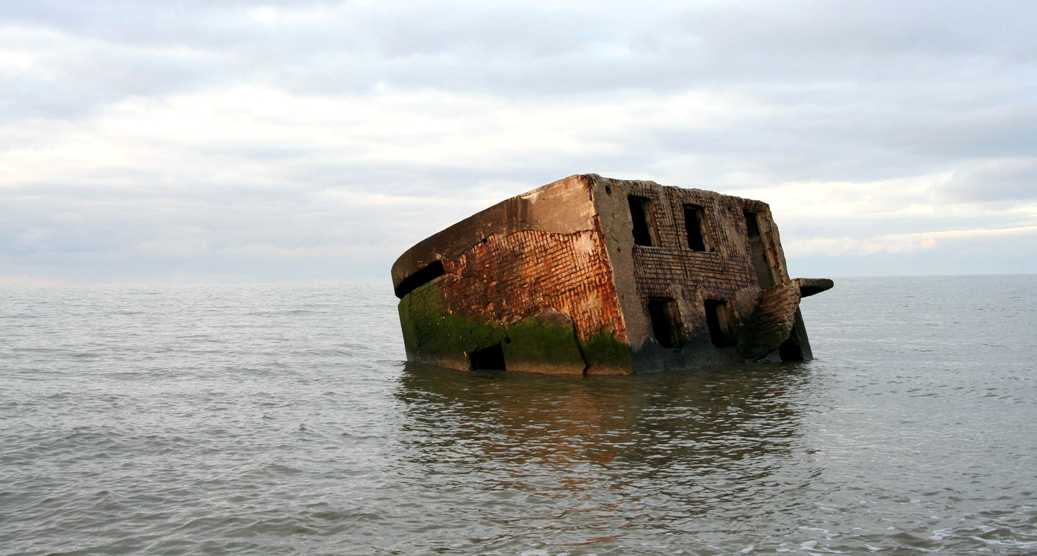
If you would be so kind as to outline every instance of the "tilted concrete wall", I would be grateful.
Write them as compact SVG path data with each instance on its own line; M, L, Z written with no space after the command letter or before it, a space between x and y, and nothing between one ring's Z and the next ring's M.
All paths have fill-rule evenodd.
M799 310L800 284L789 279L778 232L766 203L702 190L662 186L650 181L615 180L591 174L572 176L499 203L432 236L406 251L393 266L392 278L401 300L399 307L408 359L465 370L484 355L487 347L497 348L508 370L572 374L612 374L664 369L712 366L765 357L810 357L810 348ZM678 345L666 347L655 338L647 304L652 297L672 300L678 322ZM648 200L652 246L635 245L629 199L632 194ZM690 204L701 208L703 251L689 248L684 207ZM726 332L724 346L714 345L707 322L706 300L725 302L717 316ZM432 279L410 280L431 262L442 266L442 275ZM760 237L751 242L744 212L754 213ZM831 282L812 280L808 289L831 288ZM428 282L411 291L408 283Z
M754 270L744 210L756 213L768 267L775 283L787 283L789 279L777 229L766 203L702 190L663 186L651 181L619 180L594 176L593 196L615 277L617 293L627 327L627 334L634 354L634 369L684 368L744 360L736 349L717 349L711 343L706 323L704 300L725 300L731 312L730 333L737 335L742 327L750 322L763 290ZM646 305L648 298L673 298L678 310L684 343L680 348L664 348L655 341ZM628 201L630 194L650 199L653 246L635 245L632 233L633 224ZM694 251L688 245L683 211L685 203L702 207L705 251Z
M446 274L403 299L400 308L409 358L455 368L468 368L468 353L501 341L508 369L571 374L628 372L629 352L623 319L616 303L612 275L590 194L590 180L576 175L500 203L423 241L402 255L391 271L396 284L431 261L440 260ZM415 322L435 319L435 323L418 331Z

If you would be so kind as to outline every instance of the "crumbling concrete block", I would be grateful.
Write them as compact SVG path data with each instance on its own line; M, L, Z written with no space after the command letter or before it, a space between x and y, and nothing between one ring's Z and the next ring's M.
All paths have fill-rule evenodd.
M648 181L616 180L591 174L571 176L494 205L422 241L406 251L391 268L408 359L463 370L493 369L575 375L622 374L668 369L709 367L749 360L808 360L812 355L799 307L801 298L832 288L831 279L789 279L777 229L767 204L708 191L664 186Z

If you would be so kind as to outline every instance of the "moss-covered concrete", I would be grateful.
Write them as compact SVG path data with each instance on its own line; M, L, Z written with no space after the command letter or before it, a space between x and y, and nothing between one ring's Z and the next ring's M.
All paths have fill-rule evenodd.
M503 349L508 369L521 371L557 374L583 374L586 364L577 341L572 321L564 314L549 309L506 327L506 334Z
M466 368L466 353L501 342L506 335L503 327L487 324L463 315L452 314L447 311L443 302L442 292L435 281L415 289L400 301L399 310L405 345L409 358L457 368Z
M616 338L612 330L602 330L581 342L582 351L586 359L588 367L588 374L632 374L632 355L630 347Z
M621 374L630 372L631 358L629 347L615 338L611 331L601 331L581 343L576 337L574 327L568 317L554 310L547 310L508 325L486 321L447 311L438 282L431 282L416 289L400 301L399 311L405 345L409 359L460 369L468 369L467 353L500 343L504 353L507 368L511 370L557 374L582 374L586 369L595 374Z

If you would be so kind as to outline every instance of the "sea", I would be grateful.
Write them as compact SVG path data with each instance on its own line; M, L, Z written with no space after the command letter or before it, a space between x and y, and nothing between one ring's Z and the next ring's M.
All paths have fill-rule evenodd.
M406 363L391 284L156 286L0 286L0 554L516 554L525 555L849 553L1037 554L1037 275L838 279L834 290L803 300L803 312L816 360L800 364L766 364L626 377L565 378L507 373L468 373Z

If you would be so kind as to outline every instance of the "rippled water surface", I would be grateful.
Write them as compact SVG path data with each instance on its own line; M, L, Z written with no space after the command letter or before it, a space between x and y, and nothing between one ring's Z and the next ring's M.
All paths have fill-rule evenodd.
M817 360L807 364L584 380L503 374L477 375L405 365L390 287L329 286L325 287L0 288L0 553L426 553L571 554L813 552L1037 553L1037 276L977 278L844 279L830 292L804 300L804 313Z

